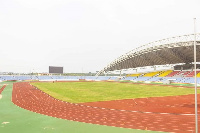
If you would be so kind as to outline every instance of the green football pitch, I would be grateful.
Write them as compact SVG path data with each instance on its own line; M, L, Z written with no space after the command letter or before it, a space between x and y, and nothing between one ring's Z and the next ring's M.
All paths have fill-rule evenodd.
M148 133L155 133L152 131L147 131L141 130L129 129L114 127L105 126L90 124L72 121L65 120L51 117L35 113L21 108L15 105L11 102L12 92L13 82L1 82L0 85L4 84L8 84L2 93L2 97L0 100L0 133ZM0 88L2 87L1 85Z
M174 87L168 86L153 85L145 84L147 85L139 84L124 83L114 82L53 82L36 82L31 84L33 85L55 98L65 101L75 103L91 102L100 101L106 101L124 99L138 98L151 97L172 96L194 94L194 89L192 88L183 88L175 86ZM198 90L198 93L200 93L200 90Z

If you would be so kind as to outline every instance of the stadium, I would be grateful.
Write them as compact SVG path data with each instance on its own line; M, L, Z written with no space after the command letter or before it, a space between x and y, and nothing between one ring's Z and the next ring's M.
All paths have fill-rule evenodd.
M189 34L160 40L143 45L124 54L107 65L94 76L80 75L75 76L63 74L63 67L59 67L49 66L49 74L41 75L34 74L28 75L0 75L0 105L1 109L0 113L5 115L1 118L1 126L0 131L5 132L96 132L117 132L121 133L138 132L172 132L176 133L191 132L195 132L194 91L194 76L197 76L198 85L200 81L200 65L197 63L197 75L195 75L194 68L194 34ZM197 56L197 62L200 62L200 34L196 34Z

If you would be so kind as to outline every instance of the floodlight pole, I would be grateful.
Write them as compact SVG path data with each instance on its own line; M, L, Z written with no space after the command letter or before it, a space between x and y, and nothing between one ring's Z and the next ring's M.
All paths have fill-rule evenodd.
M198 133L198 116L197 101L197 78L196 73L197 75L196 68L196 26L195 28L196 24L196 18L194 18L194 65L195 79L195 129L196 133Z

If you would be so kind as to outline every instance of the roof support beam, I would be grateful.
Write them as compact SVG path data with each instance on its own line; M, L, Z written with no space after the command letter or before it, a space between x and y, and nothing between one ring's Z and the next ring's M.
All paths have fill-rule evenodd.
M184 62L184 60L183 59L178 56L180 55L176 55L178 54L171 49L164 49L165 52L166 50L166 52L174 57L180 61L178 62Z
M168 62L170 62L168 58L167 60L166 56L164 57L162 53L159 53L159 51L157 51L153 53L156 57L161 59L163 62L162 64L171 64Z
M171 49L171 52L172 50L174 54L179 58L185 62L183 63L187 63L191 62L190 59L189 60L187 56L184 55L186 54L184 54L180 51L178 50L180 49Z

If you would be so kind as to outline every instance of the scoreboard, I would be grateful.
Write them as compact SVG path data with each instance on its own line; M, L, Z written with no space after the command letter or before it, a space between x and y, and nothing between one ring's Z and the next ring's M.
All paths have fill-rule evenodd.
M49 73L54 73L63 74L63 67L55 66L49 66Z

